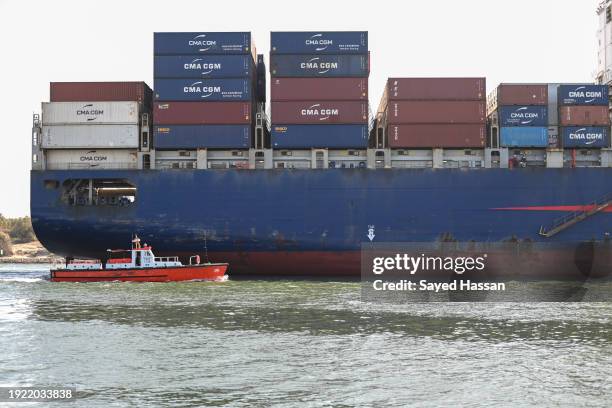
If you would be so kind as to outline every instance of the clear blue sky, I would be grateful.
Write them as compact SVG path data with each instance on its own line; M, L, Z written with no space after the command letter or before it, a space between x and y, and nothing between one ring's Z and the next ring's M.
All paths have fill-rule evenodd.
M0 213L10 216L29 215L29 186L31 114L40 110L40 102L49 99L48 82L53 81L109 81L144 80L152 86L152 32L157 31L252 31L260 54L269 52L269 30L369 30L372 66L370 84L371 103L376 108L387 76L487 76L489 90L500 82L583 82L592 80L596 59L597 1L519 0L443 0L424 2L402 2L395 0L363 1L359 0L311 2L275 1L174 1L170 2L110 0L95 2L70 0L54 1L0 0L0 51L2 68L0 78L0 110L2 129L0 140L0 170L3 186L0 202Z

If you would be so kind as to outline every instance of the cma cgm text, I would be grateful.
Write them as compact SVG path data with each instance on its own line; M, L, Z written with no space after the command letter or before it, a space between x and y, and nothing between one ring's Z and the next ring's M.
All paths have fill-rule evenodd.
M194 40L190 40L189 43L190 46L214 46L216 45L216 41L212 41Z
M316 62L304 62L300 64L301 69L328 69L326 70L333 69L338 69L338 63L326 62L318 62L314 61Z
M221 91L221 87L209 87L191 86L187 86L185 87L184 88L184 92L187 93L220 93Z
M307 109L302 109L301 111L301 115L304 116L338 116L339 114L339 110L337 109L324 109L311 108Z
M588 92L578 91L572 91L574 92L569 92L569 97L572 98L600 98L604 97L602 92L592 91Z
M199 70L203 69L204 70L221 70L222 68L222 64L220 63L195 63L191 62L193 63L188 63L184 64L184 69L187 70L193 70L191 69Z

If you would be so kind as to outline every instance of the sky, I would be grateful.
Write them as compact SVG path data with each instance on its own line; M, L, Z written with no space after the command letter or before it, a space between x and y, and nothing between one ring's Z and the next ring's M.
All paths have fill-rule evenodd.
M321 31L368 30L371 55L370 100L373 110L377 107L387 77L486 76L489 91L501 82L592 82L596 66L597 0L564 2L557 0L477 0L397 1L330 0L319 2L299 2L283 0L170 1L107 0L95 2L78 0L0 0L0 120L0 174L3 186L0 196L0 214L13 217L29 215L29 182L32 114L40 112L40 103L49 100L49 81L145 81L152 87L153 65L153 31L251 31L259 53L269 54L269 31Z

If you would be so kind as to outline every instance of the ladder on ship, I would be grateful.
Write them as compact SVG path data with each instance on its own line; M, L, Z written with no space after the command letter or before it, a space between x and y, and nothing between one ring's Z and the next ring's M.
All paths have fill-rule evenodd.
M603 211L612 205L612 194L608 194L600 199L583 207L583 210L573 212L563 217L556 219L549 227L541 226L539 233L543 237L549 238L586 219Z

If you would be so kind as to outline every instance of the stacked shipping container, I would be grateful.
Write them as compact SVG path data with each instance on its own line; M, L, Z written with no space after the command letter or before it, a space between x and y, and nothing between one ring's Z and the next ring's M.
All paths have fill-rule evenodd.
M559 118L561 138L564 148L604 148L610 146L609 87L602 85L559 85L558 90Z
M140 147L148 148L148 137L141 140L141 134L149 136L147 131L142 133L140 128L142 113L150 113L152 102L152 90L143 82L55 82L50 84L50 103L42 103L42 123L41 146L44 150L48 169L106 168L137 168L137 152Z
M290 149L333 148L366 148L368 141L368 86L369 62L367 32L272 32L271 37L271 47L270 66L271 77L272 147Z
M154 33L154 75L155 79L154 130L154 144L157 149L195 149L200 148L233 149L246 149L251 147L254 124L254 110L256 106L256 56L250 32L215 32L199 33Z
M393 148L483 148L485 144L486 130L486 80L482 78L389 78L377 114L381 126L386 129L388 147Z
M523 147L546 148L549 144L548 128L549 124L548 113L549 109L548 84L500 84L490 96L490 104L489 108L490 114L497 114L500 131L500 146L505 147Z

